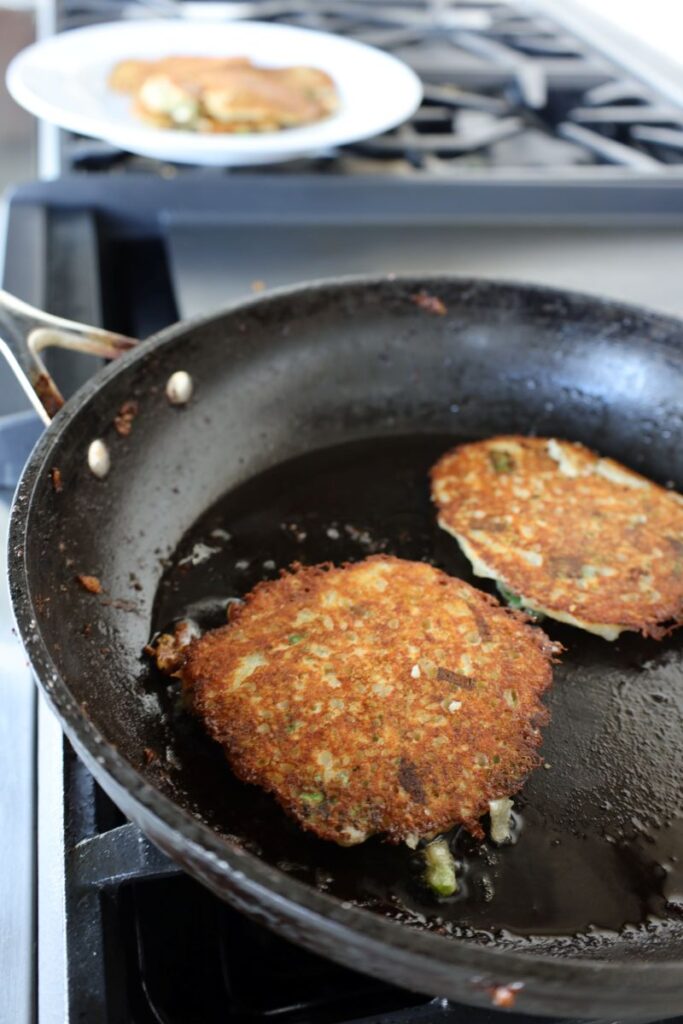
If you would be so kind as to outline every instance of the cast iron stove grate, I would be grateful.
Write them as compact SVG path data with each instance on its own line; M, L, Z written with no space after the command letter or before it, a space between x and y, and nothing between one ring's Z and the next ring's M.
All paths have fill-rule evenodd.
M549 173L601 179L616 175L672 176L683 161L683 110L665 102L552 19L513 4L448 0L380 0L371 4L358 0L254 0L246 3L217 3L217 17L255 18L339 33L388 50L411 65L423 80L426 98L414 117L398 129L362 143L320 153L308 159L260 168L260 175L309 172L338 175L384 174L448 179L474 175L494 176L512 169L518 174ZM168 177L188 172L186 168L125 154L110 144L45 129L61 169L93 172L147 171ZM192 16L193 0L157 0L141 6L117 0L55 0L55 29L60 30L101 21L144 16ZM226 172L207 168L204 173L215 176Z
M69 864L66 885L69 1021L108 1024L237 1024L277 1021L283 1024L460 1024L499 1024L496 1012L457 1006L361 975L296 947L228 907L170 862L121 816L65 741L64 775L67 815L65 855Z

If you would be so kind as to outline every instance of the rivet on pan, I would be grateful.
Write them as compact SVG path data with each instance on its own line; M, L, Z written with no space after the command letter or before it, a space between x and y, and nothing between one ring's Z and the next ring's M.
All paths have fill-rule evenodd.
M95 439L90 445L88 449L88 465L92 473L99 478L102 479L106 477L110 469L111 461L108 449L104 442L100 439Z
M177 371L172 374L168 380L166 387L166 394L170 403L176 405L183 405L190 401L193 391L193 381L191 376L185 371Z

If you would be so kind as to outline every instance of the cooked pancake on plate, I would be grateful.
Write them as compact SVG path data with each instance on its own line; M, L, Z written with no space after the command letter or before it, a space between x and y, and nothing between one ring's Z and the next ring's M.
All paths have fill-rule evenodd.
M514 606L537 612L614 641L625 630L660 638L683 621L683 498L608 458L602 458L582 445L561 440L510 435L462 445L445 454L431 470L432 496L437 506L439 525L455 537L477 575L494 579Z
M115 66L108 82L112 89L133 95L133 112L140 118L160 128L205 132L249 133L278 130L312 123L327 117L337 109L338 99L334 83L324 71L310 67L263 68L244 57L223 58L194 56L171 56L157 61L126 60Z
M224 750L236 775L269 791L302 827L345 846L360 843L373 834L411 845L460 824L481 838L480 819L491 803L517 791L539 760L540 727L547 718L541 698L551 681L551 660L558 649L542 632L492 598L426 564L376 555L354 565L295 568L277 580L260 583L232 613L228 624L192 641L184 650L178 671L189 703Z
M135 93L151 74L163 74L188 80L209 70L235 66L249 66L250 62L245 58L217 58L197 56L177 56L153 60L123 60L114 67L109 78L109 87L117 91L127 93Z

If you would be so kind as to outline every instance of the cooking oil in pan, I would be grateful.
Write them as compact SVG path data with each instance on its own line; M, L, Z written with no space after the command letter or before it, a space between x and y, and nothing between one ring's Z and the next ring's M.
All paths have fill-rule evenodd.
M169 740L189 798L215 828L291 874L337 896L414 925L480 939L527 936L546 944L579 934L594 944L600 935L645 928L683 912L683 815L683 760L680 741L683 713L682 640L676 637L661 644L626 635L614 644L548 621L543 628L567 647L547 700L552 718L544 732L543 763L516 798L515 843L500 847L475 841L461 829L449 837L459 868L460 891L453 898L437 899L423 886L421 854L373 839L359 847L342 849L302 832L265 793L235 780L220 750L179 706L173 687L159 677L153 682L165 699L170 719ZM356 442L298 458L266 472L223 497L184 537L159 587L154 621L158 630L189 616L204 630L225 623L227 605L296 560L306 564L355 560L380 552L428 561L486 590L489 583L473 577L454 540L437 528L428 490L428 467L457 439L430 435Z

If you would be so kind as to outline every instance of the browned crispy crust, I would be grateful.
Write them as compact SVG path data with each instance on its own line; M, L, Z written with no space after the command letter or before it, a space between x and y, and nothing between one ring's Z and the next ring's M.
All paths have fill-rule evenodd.
M135 93L151 73L164 73L182 79L190 79L211 70L237 66L249 66L250 62L247 58L220 58L189 55L187 56L171 56L155 60L146 60L130 59L122 61L115 65L108 78L108 84L111 89L126 93Z
M551 659L557 649L542 632L488 596L430 566L386 556L374 556L354 565L297 567L279 579L259 584L233 613L227 626L211 631L188 647L182 676L185 694L213 737L221 743L236 775L271 792L300 825L326 839L349 845L378 832L394 843L429 836L459 824L481 837L480 817L488 808L488 801L515 792L538 762L540 727L548 716L540 698L551 681ZM239 673L256 653L262 662L235 687Z
M108 87L114 90L125 93L132 93L136 91L149 73L152 61L130 60L120 61L111 71L108 78Z
M660 638L683 621L683 499L609 459L603 459L580 444L541 438L503 436L460 446L445 454L431 470L432 492L442 527L459 536L508 588L552 613L567 613L586 624L608 624Z

